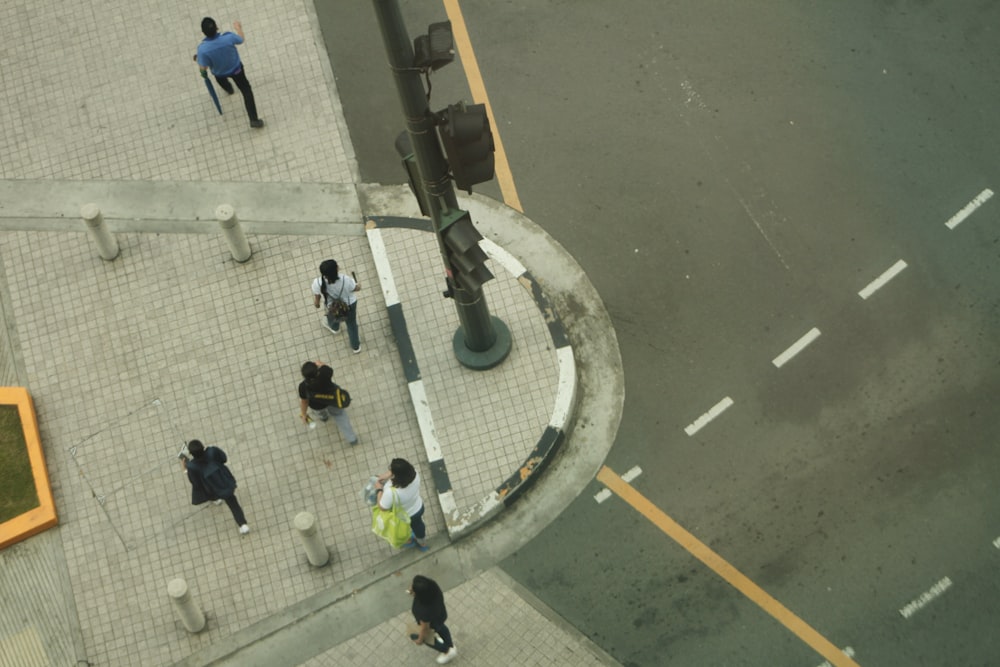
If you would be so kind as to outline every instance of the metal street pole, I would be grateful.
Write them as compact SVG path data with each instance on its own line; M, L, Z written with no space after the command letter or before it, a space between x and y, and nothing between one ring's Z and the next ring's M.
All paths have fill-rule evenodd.
M435 118L429 107L420 69L414 66L414 53L397 0L373 0L388 59L395 81L421 182L416 184L425 190L430 216L443 258L448 267L448 253L442 235L448 223L460 218L465 212L458 207L454 188L449 175L449 166L442 152L437 135ZM453 337L453 349L460 363L472 369L483 370L496 366L506 358L511 348L512 342L509 329L500 319L491 315L481 287L469 291L451 279L460 326Z

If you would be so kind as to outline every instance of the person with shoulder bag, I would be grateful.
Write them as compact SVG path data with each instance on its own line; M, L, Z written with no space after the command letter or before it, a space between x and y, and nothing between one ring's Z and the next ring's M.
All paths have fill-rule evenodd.
M374 486L376 491L377 506L383 510L392 510L394 504L398 503L410 518L411 534L410 540L402 544L401 548L415 548L425 553L429 548L425 541L426 528L422 518L425 508L420 493L420 477L412 464L399 457L391 460L389 471L379 476Z
M354 293L362 288L353 277L339 273L339 265L334 259L323 260L319 267L320 277L313 281L311 289L314 297L314 306L318 309L323 304L325 311L323 326L336 335L340 332L340 322L346 322L350 346L354 354L360 353L361 347L357 319L357 297Z

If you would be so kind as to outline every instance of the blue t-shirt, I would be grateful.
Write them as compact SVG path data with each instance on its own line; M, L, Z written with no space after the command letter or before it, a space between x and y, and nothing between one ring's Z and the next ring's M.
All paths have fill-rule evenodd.
M197 51L197 62L202 67L209 67L215 76L230 76L241 68L241 61L236 46L245 40L233 32L225 32L210 38L206 37L199 45Z

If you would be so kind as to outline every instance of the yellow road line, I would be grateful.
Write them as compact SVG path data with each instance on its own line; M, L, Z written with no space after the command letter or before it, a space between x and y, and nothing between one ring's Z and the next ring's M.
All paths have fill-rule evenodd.
M671 518L605 465L596 476L598 480L649 520L668 536L783 625L835 667L859 667L859 665L816 631Z
M508 206L518 211L523 212L494 115L471 43L458 0L443 0L448 17L452 24L453 37L465 71L474 102L484 104L492 127L495 146L495 172L504 202Z

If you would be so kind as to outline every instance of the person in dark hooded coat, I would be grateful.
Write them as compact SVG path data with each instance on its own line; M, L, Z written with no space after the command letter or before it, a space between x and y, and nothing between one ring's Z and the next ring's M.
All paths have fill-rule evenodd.
M226 465L227 457L222 449L212 446L206 448L200 440L191 440L186 447L191 458L182 457L182 463L192 487L192 504L198 505L211 500L225 502L231 511L241 534L248 534L249 528L243 510L234 494L237 487L236 479Z

